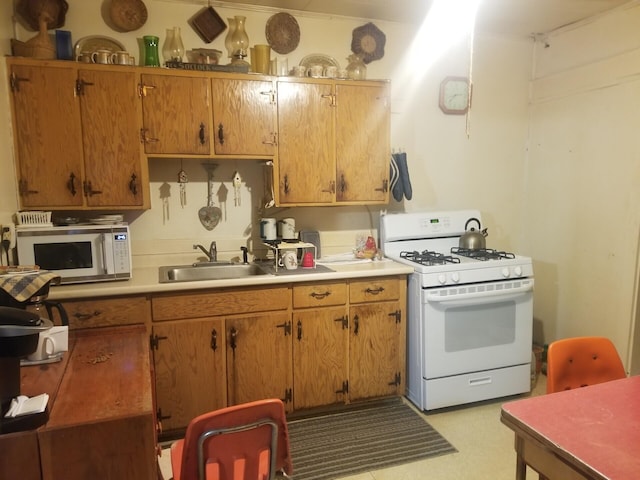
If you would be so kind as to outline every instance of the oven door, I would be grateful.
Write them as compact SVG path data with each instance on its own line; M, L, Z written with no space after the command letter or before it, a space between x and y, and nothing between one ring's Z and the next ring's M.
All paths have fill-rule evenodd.
M533 278L450 287L422 289L422 311L424 326L424 375L429 379L525 364L531 361L533 306Z

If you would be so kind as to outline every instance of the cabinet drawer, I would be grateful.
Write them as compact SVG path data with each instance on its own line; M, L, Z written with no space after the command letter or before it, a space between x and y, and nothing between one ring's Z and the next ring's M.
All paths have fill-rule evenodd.
M303 308L330 305L344 305L347 301L347 288L346 283L318 283L320 284L295 285L293 288L293 308Z
M276 287L274 288L265 288L234 290L227 290L204 293L191 293L180 295L157 296L152 299L152 315L154 321L158 321L250 313L254 312L284 310L290 307L290 290L286 287Z
M400 288L398 279L394 278L389 278L385 279L370 279L359 281L350 281L349 294L350 303L357 303L381 301L398 299Z
M70 329L138 324L146 324L150 319L150 304L146 297L140 296L133 297L117 297L113 298L81 301L64 301L63 305L68 315Z

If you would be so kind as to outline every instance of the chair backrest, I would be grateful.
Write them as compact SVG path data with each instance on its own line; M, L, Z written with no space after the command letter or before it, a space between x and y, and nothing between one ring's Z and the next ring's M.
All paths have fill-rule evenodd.
M183 444L180 480L214 479L221 480L271 479L276 470L282 470L289 474L292 472L288 432L283 402L278 399L267 399L228 407L204 414L193 419L188 425Z
M547 394L600 383L627 377L624 367L615 347L609 339L602 337L573 337L552 342L549 346L547 354Z

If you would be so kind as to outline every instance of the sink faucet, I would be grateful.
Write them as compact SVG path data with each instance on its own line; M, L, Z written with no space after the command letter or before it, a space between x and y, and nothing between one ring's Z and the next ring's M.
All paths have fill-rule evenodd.
M202 245L198 244L194 244L193 247L194 250L199 249L207 256L210 262L216 262L217 260L217 246L215 241L212 241L209 248L208 252Z
M243 259L243 264L248 264L248 248L245 246L241 246L242 255Z

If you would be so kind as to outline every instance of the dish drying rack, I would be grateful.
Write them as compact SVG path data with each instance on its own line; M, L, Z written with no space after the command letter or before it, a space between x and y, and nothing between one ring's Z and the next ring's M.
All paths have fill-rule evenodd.
M22 212L16 212L16 223L18 227L31 227L52 226L53 224L51 220L52 212L50 211L26 211Z
M269 242L267 241L263 241L263 245L264 245L274 252L274 267L276 274L279 268L278 261L280 257L279 252L283 250L304 249L313 249L314 266L309 268L316 268L316 260L317 250L316 246L312 243L298 241L296 242L290 242L278 240Z

